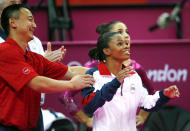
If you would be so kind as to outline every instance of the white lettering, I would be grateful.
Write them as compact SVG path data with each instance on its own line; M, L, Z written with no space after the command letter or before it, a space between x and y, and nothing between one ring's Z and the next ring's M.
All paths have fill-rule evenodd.
M182 76L182 81L186 81L187 79L188 70L186 69L182 69L184 70L179 69L178 72L177 82L178 80L179 82Z
M164 69L152 70L148 70L147 73L148 78L154 81L155 82L167 82L165 81L173 82L177 81L178 82L183 81L184 83L187 79L188 71L187 69L180 69L176 70L172 68L169 69L169 65L167 63L164 67Z
M162 81L165 82L167 78L167 74L166 74L168 71L168 65L165 65L165 66L164 70L159 70L154 72L158 72L157 75L157 81L160 82Z
M175 81L177 77L177 73L174 69L170 69L167 74L167 77L170 82L174 82Z
M150 80L151 78L154 82L157 81L157 71L155 70L148 70L147 75L147 76ZM153 78L154 79L152 79L152 78Z

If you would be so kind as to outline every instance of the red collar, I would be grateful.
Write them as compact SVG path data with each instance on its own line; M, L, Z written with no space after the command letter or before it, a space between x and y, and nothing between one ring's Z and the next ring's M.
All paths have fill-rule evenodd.
M100 62L100 64L98 64L98 69L100 73L100 75L111 75L111 72L110 72L105 64L106 63ZM131 74L131 75L136 73L133 71L129 73ZM123 65L122 64L123 68L128 67L124 65Z
M100 73L100 75L111 75L111 74L106 65L102 62L101 61L99 65L98 63L98 69Z

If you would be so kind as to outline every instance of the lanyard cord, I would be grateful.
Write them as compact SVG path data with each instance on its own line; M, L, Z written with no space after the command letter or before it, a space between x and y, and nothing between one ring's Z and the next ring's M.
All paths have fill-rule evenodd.
M121 96L123 96L123 81L121 84Z

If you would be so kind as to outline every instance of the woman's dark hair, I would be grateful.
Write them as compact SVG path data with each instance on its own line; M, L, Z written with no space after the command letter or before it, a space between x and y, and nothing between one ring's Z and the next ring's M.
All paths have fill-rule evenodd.
M102 34L98 39L98 41L96 47L91 49L90 50L88 54L88 56L92 59L102 61L106 60L106 57L104 53L103 54L103 49L105 48L109 48L109 43L112 39L113 36L117 34L121 34L118 32L109 32Z
M19 19L20 11L21 8L25 8L29 9L26 5L20 4L15 4L11 5L5 8L2 13L1 18L1 24L4 31L8 36L10 32L9 18L10 20L10 18Z
M102 35L103 34L107 32L111 32L111 30L113 26L114 25L118 23L123 23L119 21L113 21L107 24L105 22L104 24L100 24L96 29L96 31L97 33Z

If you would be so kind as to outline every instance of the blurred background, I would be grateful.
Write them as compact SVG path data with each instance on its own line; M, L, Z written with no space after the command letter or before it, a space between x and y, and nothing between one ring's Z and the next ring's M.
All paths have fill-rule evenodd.
M175 39L176 37L185 38L190 38L190 16L189 18L190 13L189 0L116 0L118 1L112 0L66 0L67 4L67 12L68 18L72 19L72 28L71 32L73 40L96 40L98 35L94 32L98 24L111 21L118 20L122 21L127 24L133 40L163 39ZM56 11L62 10L63 3L62 0L55 0L55 5L52 4L48 7L48 6L48 0L25 0L31 7L35 8L35 20L39 28L38 27L36 31L36 35L43 41L49 40L48 35L48 27L49 29L48 22L48 8L52 11L55 6ZM180 27L176 25L175 20L174 20L168 24L167 28L157 29L151 32L149 28L156 24L159 17L164 13L171 13L176 5L177 3L181 3L185 1L181 9L178 13L178 16L180 20ZM36 11L36 6L39 7Z
M190 128L185 126L190 124L190 119L189 114L190 110L190 106L189 102L190 98L190 76L189 78L190 64L190 0L22 0L32 8L37 26L35 34L43 43L45 49L47 41L51 41L53 49L57 49L63 44L67 50L67 54L62 62L68 65L80 65L84 66L89 60L87 53L91 47L95 46L98 36L95 31L97 26L103 23L107 23L111 21L122 21L127 25L130 33L132 46L131 47L131 57L143 65L151 82L156 90L160 90L174 84L178 86L182 96L178 99L173 100L168 103L168 106L177 107L188 112L188 118L184 120L181 118L179 112L173 114L171 120L165 120L159 117L163 127L163 125L167 126L168 121L171 122L168 124L175 126L170 130L183 131L190 131ZM65 110L61 103L58 100L59 94L51 94L46 96L45 102L44 106L53 108L57 111L62 112L72 118ZM74 99L80 104L80 92ZM177 128L179 121L182 122L180 128ZM167 108L166 111L172 112L171 108ZM160 131L169 131L169 129L164 130L160 127ZM151 131L157 131L156 130L149 130ZM162 126L160 125L154 125L157 126Z

